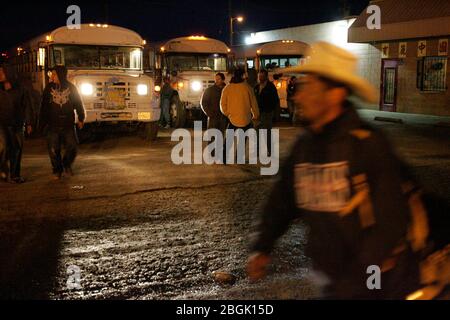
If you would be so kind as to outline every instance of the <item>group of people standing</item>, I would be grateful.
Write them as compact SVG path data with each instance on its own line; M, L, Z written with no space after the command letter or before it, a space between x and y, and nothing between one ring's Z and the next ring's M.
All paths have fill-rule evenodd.
M78 142L74 125L76 112L78 120L77 124L79 129L83 128L85 117L85 111L80 97L77 88L67 80L67 69L63 66L57 66L49 72L49 83L44 91L41 102L40 114L36 115L33 111L31 90L22 84L12 67L0 66L0 178L4 181L14 183L24 183L25 179L21 176L21 163L25 131L29 134L36 130L47 133L47 142L49 155L53 170L53 177L56 181L61 178L64 172L67 176L73 175L72 166L76 156ZM63 148L65 152L61 153Z
M261 70L258 75L258 82L253 88L245 78L245 71L242 69L236 69L229 84L225 84L225 75L222 73L218 73L215 78L215 85L205 90L201 100L201 105L203 112L208 116L208 129L217 129L223 132L227 129L242 129L245 131L253 127L257 129L272 129L273 123L273 116L280 103L276 87L268 78L268 72L265 70ZM271 142L269 133L267 142L268 152L270 153Z

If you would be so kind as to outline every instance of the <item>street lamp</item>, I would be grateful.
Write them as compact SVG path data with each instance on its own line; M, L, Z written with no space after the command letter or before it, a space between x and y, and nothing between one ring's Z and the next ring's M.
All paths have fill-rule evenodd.
M234 46L233 45L233 37L234 31L233 26L233 22L236 21L240 23L242 23L244 21L244 17L240 16L236 17L231 17L230 20L230 47Z

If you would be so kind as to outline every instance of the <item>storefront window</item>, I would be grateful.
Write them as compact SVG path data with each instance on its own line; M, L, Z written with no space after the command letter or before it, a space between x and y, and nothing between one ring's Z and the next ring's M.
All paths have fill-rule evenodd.
M418 61L417 76L417 88L423 91L446 91L447 89L446 81L447 69L447 57L425 57Z

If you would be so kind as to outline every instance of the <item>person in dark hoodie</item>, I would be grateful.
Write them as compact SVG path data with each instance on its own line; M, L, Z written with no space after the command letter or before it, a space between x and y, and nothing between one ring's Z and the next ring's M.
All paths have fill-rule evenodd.
M305 117L309 122L309 126L299 137L283 168L279 182L275 185L264 209L247 267L248 276L255 281L265 276L271 253L277 240L287 231L289 226L295 219L300 218L309 226L309 236L306 253L312 260L313 269L323 285L324 297L336 299L404 299L419 286L419 265L410 242L409 226L411 219L407 198L404 194L404 180L401 161L397 158L383 134L362 121L348 97L353 94L371 103L376 101L376 91L368 82L353 73L357 65L357 58L350 53L329 43L320 42L313 45L311 57L305 65L291 68L306 75L300 79L295 97L295 103L301 103ZM381 287L369 278L377 269Z
M226 129L228 124L228 120L221 112L220 107L220 103L222 91L226 85L225 80L225 75L222 73L217 73L215 77L215 84L205 90L201 100L201 106L203 111L208 118L208 129L217 129L223 133L224 133Z
M80 130L83 128L86 115L81 98L76 87L67 80L67 69L63 66L57 66L50 71L50 82L44 91L41 108L40 121L41 129L47 128L48 132L47 138L49 154L53 170L54 179L59 180L64 172L68 177L73 175L72 165L77 155L77 147L78 141L75 126L75 111L78 119L77 125ZM61 155L62 147L66 148L63 156Z
M258 129L264 129L268 130L267 137L267 142L266 140L268 154L271 155L271 131L273 127L273 120L274 112L279 108L280 102L277 90L273 82L269 81L269 78L267 70L261 69L258 74L258 78L259 82L254 88L255 95L257 99L258 104L260 111L260 123Z
M163 80L163 85L161 89L160 95L161 99L160 98L161 108L161 114L160 125L165 129L170 129L171 122L170 109L171 102L174 95L175 91L172 87L171 83L171 79L170 76L165 76Z
M1 66L0 69L0 175L3 180L15 183L22 183L26 181L21 175L21 164L24 136L24 127L30 135L32 131L32 122L33 124L32 113L31 98L26 90L20 84L16 75L11 67Z

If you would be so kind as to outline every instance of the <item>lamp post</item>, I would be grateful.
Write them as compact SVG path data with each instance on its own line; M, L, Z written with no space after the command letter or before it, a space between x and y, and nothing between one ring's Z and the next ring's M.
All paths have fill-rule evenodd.
M239 21L237 22L242 23L244 20L245 19L241 16L237 16L239 17L230 17L230 47L234 46L233 45L233 38L234 30L233 25L234 21Z

